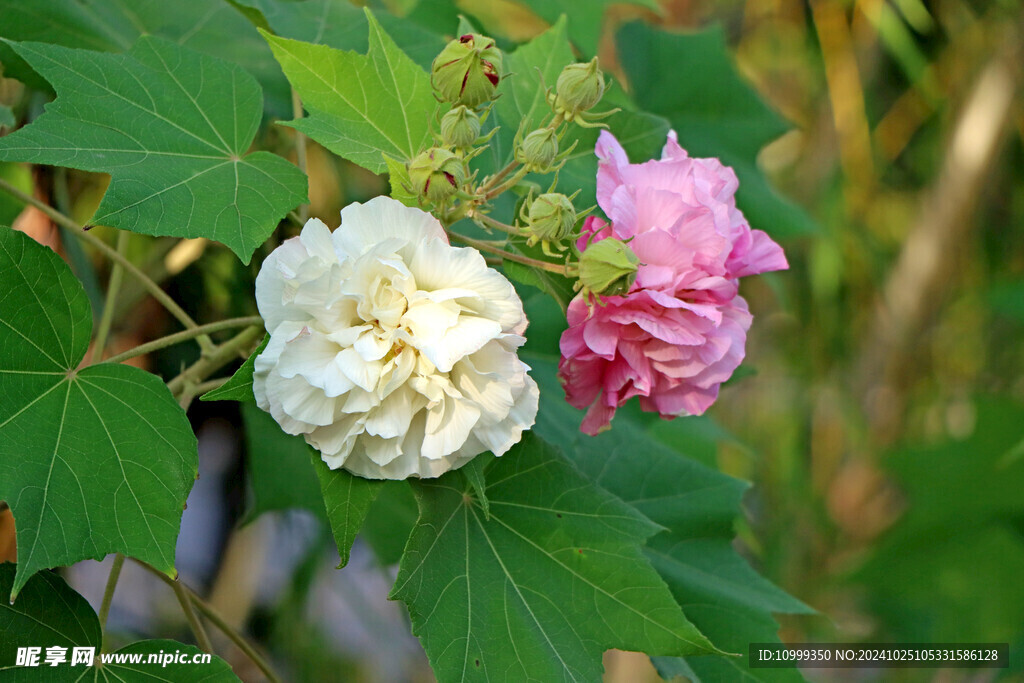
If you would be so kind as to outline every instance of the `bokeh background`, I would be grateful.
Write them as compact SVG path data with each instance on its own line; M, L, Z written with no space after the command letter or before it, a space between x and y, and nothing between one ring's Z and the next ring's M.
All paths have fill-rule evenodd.
M785 199L769 225L760 225L784 244L792 269L743 283L756 319L748 342L748 360L707 415L679 428L650 424L653 431L703 461L753 483L736 541L755 567L819 614L781 617L785 642L1009 642L1014 655L1011 671L857 670L804 672L815 681L958 681L1024 680L1024 193L1024 4L1016 0L661 0L661 13L631 5L609 5L600 40L601 63L641 102L699 76L685 65L670 65L637 84L627 79L630 53L650 46L629 42L637 20L677 32L720 26L734 66L786 125L756 155L756 166ZM208 591L215 606L255 636L293 681L428 681L433 679L399 605L385 600L395 570L379 566L371 549L358 541L350 566L340 573L327 531L309 511L281 511L250 518L245 446L237 405L196 403L189 412L200 438L200 477L185 513L178 556L183 579ZM229 254L198 241L154 240L132 258L148 264L200 320L251 313L251 273ZM113 631L189 637L172 596L129 564L112 607ZM385 182L310 145L311 214L335 217L341 206L386 192ZM0 163L0 175L53 199L80 220L89 218L105 187L100 177ZM544 19L512 0L461 0L458 5L503 41L523 41L547 27ZM63 250L97 302L106 276L40 215L0 198L0 218ZM126 281L115 347L127 348L172 326ZM646 657L609 652L607 681L656 680ZM108 564L86 561L67 572L73 586L98 605ZM18 82L0 81L0 101L31 117L41 111L45 96L27 100ZM139 361L172 374L192 350L184 348ZM7 511L0 518L0 557L14 559L12 524ZM415 0L384 2L397 14L414 10ZM288 131L272 127L268 134L288 150Z

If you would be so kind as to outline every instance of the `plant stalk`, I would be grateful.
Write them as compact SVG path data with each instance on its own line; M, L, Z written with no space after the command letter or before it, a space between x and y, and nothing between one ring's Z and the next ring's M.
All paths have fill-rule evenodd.
M112 601L123 566L126 557L121 553L117 553L114 558L108 578L98 615L98 617L102 632L101 650L106 652L107 638L107 631L106 626Z
M455 232L448 232L451 237L479 250L497 255L504 259L564 276L568 276L566 267L500 249L487 241L470 238Z
M118 363L128 359L149 353L196 337L203 334L209 334L223 330L262 324L262 319L257 316L244 317L228 319L199 326L193 329L181 331L137 346L105 360L106 363Z
M109 277L103 311L93 346L92 363L95 363L102 359L103 353L112 324L123 276L123 267L116 261L112 266ZM129 241L130 233L123 230L118 233L116 250L119 255L126 258L127 246Z

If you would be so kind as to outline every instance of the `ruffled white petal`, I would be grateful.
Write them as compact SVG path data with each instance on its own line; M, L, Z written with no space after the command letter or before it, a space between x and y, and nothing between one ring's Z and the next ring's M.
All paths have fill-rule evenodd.
M430 215L386 198L377 198L366 203L349 205L342 213L342 226L332 234L320 221L310 220L297 238L286 241L268 257L257 279L257 301L271 340L255 362L253 389L259 406L272 414L286 432L303 435L331 468L341 467L367 478L435 477L465 464L484 450L503 455L533 423L537 410L538 389L514 350L522 345L526 322L521 303L509 281L486 265L478 251L450 246L439 223Z

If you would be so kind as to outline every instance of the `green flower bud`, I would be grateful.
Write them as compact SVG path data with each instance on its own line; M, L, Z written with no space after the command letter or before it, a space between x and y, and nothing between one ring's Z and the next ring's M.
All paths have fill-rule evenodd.
M477 34L465 34L449 43L434 60L432 66L432 84L442 100L475 108L492 99L500 78L502 63L502 53L497 47L493 39Z
M543 173L548 172L558 156L559 148L559 141L554 129L544 128L533 131L525 137L516 150L516 159L531 171Z
M606 238L589 245L580 257L579 268L579 279L586 291L596 294L609 296L626 294L636 278L639 260L635 253L622 241L612 238Z
M579 63L571 64L563 68L556 82L556 95L555 102L556 110L567 115L570 119L577 114L593 108L602 98L605 87L604 76L598 65L598 59L596 57L587 63Z
M480 135L481 123L479 116L472 110L463 105L459 105L450 110L442 119L440 124L441 136L444 143L460 149L467 149L471 147Z
M545 193L534 200L529 209L528 216L528 231L532 239L550 242L559 242L569 237L572 233L577 217L575 208L569 198L559 193Z
M410 162L408 169L410 181L415 193L432 201L444 200L452 195L464 181L464 169L462 161L451 151L443 148L432 148L422 153Z

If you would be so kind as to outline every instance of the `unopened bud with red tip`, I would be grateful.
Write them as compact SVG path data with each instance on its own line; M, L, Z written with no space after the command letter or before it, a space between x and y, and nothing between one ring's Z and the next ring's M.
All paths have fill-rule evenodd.
M531 132L525 137L515 150L516 160L527 168L529 172L545 173L551 170L558 157L559 149L559 141L554 129L548 128L543 128Z
M440 201L446 199L455 193L463 183L465 178L463 162L450 150L438 147L427 150L419 155L409 163L409 177L414 193L431 201Z
M571 64L563 68L556 82L555 95L555 111L564 115L567 119L571 120L578 114L596 106L603 96L605 88L604 77L596 57L589 62Z
M577 214L571 200L562 193L547 193L541 195L533 201L529 208L527 216L527 230L530 242L535 243L539 241L556 243L564 240L571 235L576 222Z
M442 100L475 108L491 100L501 76L502 56L493 39L477 34L465 34L449 43L433 61L431 75L433 86Z
M581 255L579 265L579 280L586 292L598 295L612 296L626 294L635 281L640 260L627 244L615 238L607 238L590 244Z
M458 149L469 149L479 137L481 126L480 118L473 110L463 105L459 105L450 110L441 120L440 126L441 138L446 145L450 145Z

